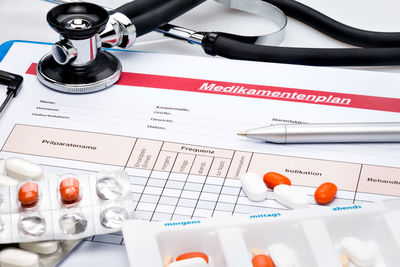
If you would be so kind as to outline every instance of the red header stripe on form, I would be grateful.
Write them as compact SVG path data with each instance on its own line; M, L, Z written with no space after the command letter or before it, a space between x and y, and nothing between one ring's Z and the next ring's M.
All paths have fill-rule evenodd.
M135 73L123 72L117 84L120 85L153 88L215 94L248 97L305 103L346 107L371 110L386 111L400 113L400 99L394 98L371 96L310 90L268 86L228 82L206 80L187 78ZM36 70L37 64L32 64L26 72L28 74L36 75Z

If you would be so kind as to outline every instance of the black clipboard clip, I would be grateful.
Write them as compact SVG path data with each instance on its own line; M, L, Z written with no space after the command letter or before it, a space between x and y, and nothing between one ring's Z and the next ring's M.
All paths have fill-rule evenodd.
M3 71L0 70L0 84L8 85L7 86L6 98L3 102L0 107L0 117L4 111L13 98L17 96L22 87L23 77L19 75L14 74Z

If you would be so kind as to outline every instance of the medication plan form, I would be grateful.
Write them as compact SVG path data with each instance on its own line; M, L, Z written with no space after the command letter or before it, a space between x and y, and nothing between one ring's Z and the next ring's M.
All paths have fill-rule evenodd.
M288 176L296 187L310 195L323 182L334 182L340 191L332 205L350 205L390 198L400 197L400 144L338 144L288 145L268 144L244 139L236 135L238 131L270 124L289 123L351 122L398 122L400 118L400 78L393 74L236 61L230 60L132 52L112 51L122 61L123 73L118 83L110 88L94 94L74 95L55 92L43 86L35 76L36 64L42 55L52 50L50 45L15 43L0 64L0 68L23 75L25 80L22 91L0 120L0 158L20 157L43 165L45 169L59 174L68 173L84 174L97 171L124 168L130 177L136 219L164 221L273 211L287 209L274 200L272 191L264 202L249 201L240 187L240 177L246 170L262 175L270 170ZM121 233L98 236L87 239L61 266L90 264L128 266Z

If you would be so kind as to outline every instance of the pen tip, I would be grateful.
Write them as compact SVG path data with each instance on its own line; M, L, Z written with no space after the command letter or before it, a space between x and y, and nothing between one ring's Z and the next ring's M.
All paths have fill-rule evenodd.
M238 132L237 135L242 136L247 136L247 132Z

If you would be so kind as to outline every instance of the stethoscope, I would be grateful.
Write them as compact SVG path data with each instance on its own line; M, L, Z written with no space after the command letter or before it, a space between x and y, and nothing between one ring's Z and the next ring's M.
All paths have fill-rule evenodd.
M53 45L52 52L44 56L38 63L37 72L39 80L45 85L55 90L70 93L88 93L105 89L118 81L121 71L121 65L118 59L110 53L101 49L114 47L127 48L132 46L136 38L153 31L158 31L169 37L186 41L192 44L199 44L208 55L227 57L225 58L281 63L322 66L379 66L400 64L400 33L374 32L354 28L338 22L311 8L293 0L215 0L229 7L267 17L277 25L278 29L271 33L260 36L244 36L219 32L200 32L168 24L172 20L201 4L204 0L137 0L126 4L114 10L101 7L94 4L64 0L51 0L55 2L70 2L55 7L48 12L47 19L50 26L60 34L60 40ZM283 39L287 20L286 15L298 20L335 39L362 48L294 48L277 46Z

